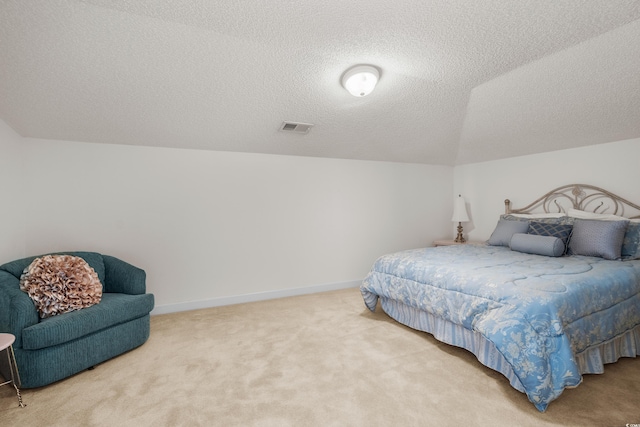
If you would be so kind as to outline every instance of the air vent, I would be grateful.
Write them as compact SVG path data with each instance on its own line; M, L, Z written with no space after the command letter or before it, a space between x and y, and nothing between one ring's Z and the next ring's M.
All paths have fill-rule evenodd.
M279 130L285 132L292 132L296 133L305 134L309 132L314 125L309 123L289 122L284 121Z

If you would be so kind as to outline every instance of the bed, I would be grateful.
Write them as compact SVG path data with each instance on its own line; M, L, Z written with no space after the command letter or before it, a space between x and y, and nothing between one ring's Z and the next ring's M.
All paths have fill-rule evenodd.
M544 411L565 389L578 386L584 374L603 373L605 364L616 362L620 357L634 357L640 354L640 207L606 190L588 185L570 184L553 190L521 209L512 209L510 200L505 200L505 214L501 215L491 236L486 243L423 248L384 255L376 261L360 288L366 307L374 312L378 304L393 319L412 328L432 334L437 340L472 351L481 363L503 374L514 388L524 393L539 411Z

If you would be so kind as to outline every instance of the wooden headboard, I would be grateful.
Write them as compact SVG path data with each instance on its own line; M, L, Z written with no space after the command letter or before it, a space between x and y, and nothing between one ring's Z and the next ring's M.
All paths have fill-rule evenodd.
M505 199L505 213L531 213L535 210L541 210L546 213L555 213L566 212L570 208L591 212L603 214L611 214L621 216L628 218L640 218L640 206L610 192L601 188L585 184L572 184L559 187L549 192L523 208L515 209L511 209L511 200Z

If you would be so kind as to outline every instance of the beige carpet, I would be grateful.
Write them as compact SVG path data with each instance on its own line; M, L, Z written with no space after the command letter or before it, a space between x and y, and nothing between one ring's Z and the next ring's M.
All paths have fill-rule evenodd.
M380 309L372 314L365 308L357 288L339 291L152 317L151 338L142 347L58 383L39 389L23 390L26 408L19 408L11 386L0 387L0 426L381 426L624 426L628 423L640 423L640 359L625 359L607 367L605 375L588 375L579 387L567 391L543 413L539 413L523 394L511 388L505 378L480 364L470 352L437 342L428 334L411 330L391 320Z

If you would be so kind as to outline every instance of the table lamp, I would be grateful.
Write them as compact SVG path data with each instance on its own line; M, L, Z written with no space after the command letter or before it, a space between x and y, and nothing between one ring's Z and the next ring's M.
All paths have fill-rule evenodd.
M469 219L464 198L463 199L460 194L455 200L453 214L452 218L452 222L458 222L457 228L458 232L457 236L454 241L457 243L465 243L466 241L462 233L463 231L462 222L468 222Z

